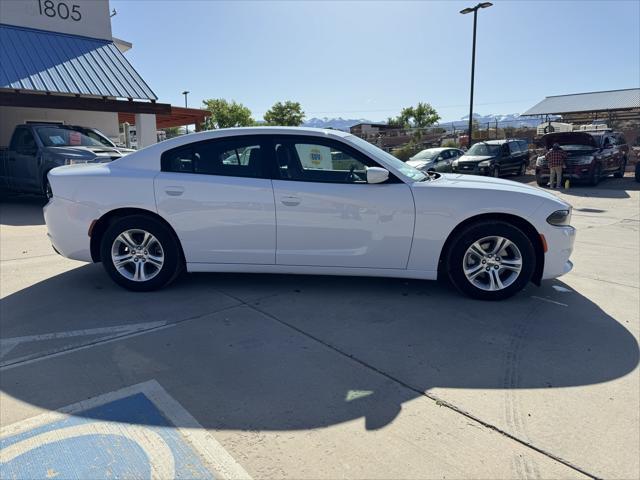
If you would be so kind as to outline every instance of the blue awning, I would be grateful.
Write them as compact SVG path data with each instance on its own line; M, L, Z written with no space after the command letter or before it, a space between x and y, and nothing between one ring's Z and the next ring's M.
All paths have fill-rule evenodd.
M26 91L146 100L156 100L157 97L114 44L110 41L4 25L0 25L0 89L8 89Z

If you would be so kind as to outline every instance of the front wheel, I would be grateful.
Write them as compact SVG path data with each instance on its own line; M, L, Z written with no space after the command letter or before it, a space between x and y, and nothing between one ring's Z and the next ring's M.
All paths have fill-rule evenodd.
M526 174L526 170L527 164L523 162L520 167L519 172L518 170L517 176L523 176Z
M522 290L532 277L536 262L536 255L532 242L523 231L508 222L500 221L488 221L470 225L455 238L448 252L446 266L450 281L462 292L471 297L484 300L499 300L507 298Z
M625 158L623 158L621 165L618 171L614 174L614 178L622 178L624 177L625 169L626 171L627 159Z
M500 169L498 166L494 166L492 171L491 174L494 178L499 178L500 176Z
M599 164L597 165L596 165L589 178L589 185L593 186L597 186L600 183L602 175L602 168Z
M108 227L101 241L101 257L104 268L113 280L120 285L130 290L137 291L149 291L161 288L173 281L182 269L182 260L177 240L170 230L162 223L154 218L141 215L134 215L117 220Z

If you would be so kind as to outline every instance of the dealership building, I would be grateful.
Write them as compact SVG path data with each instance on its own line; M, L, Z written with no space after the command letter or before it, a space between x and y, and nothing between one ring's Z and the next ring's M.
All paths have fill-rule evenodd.
M8 144L15 125L28 122L58 122L98 129L117 143L120 138L120 124L127 122L135 125L138 148L157 142L157 129L194 124L198 130L208 113L204 110L179 107L160 102L150 86L127 59L125 52L133 46L129 42L112 37L109 0L0 0L0 146Z

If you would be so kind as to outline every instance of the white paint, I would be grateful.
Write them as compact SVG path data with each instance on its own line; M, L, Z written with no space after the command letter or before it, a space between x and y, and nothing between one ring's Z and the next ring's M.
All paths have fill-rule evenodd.
M137 393L142 393L160 409L165 416L172 424L181 426L177 430L190 445L200 454L203 461L209 468L226 479L244 479L251 480L251 476L243 468L222 446L213 436L209 433L174 399L168 394L156 380L149 381L133 385L64 407L56 412L49 412L0 428L0 438L16 435L34 428L76 415L80 412L133 395Z
M76 260L91 261L87 231L92 220L116 208L135 207L158 213L175 229L190 267L203 271L215 271L242 263L236 259L257 252L261 258L275 257L275 262L254 261L263 271L309 273L367 275L377 276L379 271L407 272L399 276L432 279L447 237L462 222L478 215L491 213L510 214L526 220L546 239L548 250L545 254L543 279L553 278L570 272L575 228L551 226L546 220L552 212L569 208L569 204L545 190L507 180L467 175L443 175L434 181L422 181L424 176L394 157L358 138L343 132L303 128L260 127L217 130L186 135L148 147L106 165L78 168L62 167L52 170L48 176L55 196L43 210L51 241L63 255ZM371 163L389 171L401 181L387 184L301 182L275 179L271 180L273 197L269 199L269 180L210 175L197 181L198 175L160 172L160 156L167 150L193 142L247 135L293 135L305 135L308 144L320 137L350 147L369 157ZM196 181L203 183L210 192L236 187L227 196L208 198L202 185L196 186ZM275 246L271 233L276 228ZM164 197L168 189L173 200Z
M175 461L171 450L161 436L150 429L144 427L115 422L94 422L87 424L77 425L50 431L34 436L0 450L0 461L5 463L11 461L17 457L47 444L78 437L100 435L113 435L126 438L136 443L144 452L148 459L151 471L151 478L155 480L162 480L174 478L175 474Z
M51 0L54 5L54 10L45 10L44 0L2 0L1 9L2 16L1 22L5 24L36 29L84 36L109 40L112 38L109 4L108 0ZM76 11L73 13L73 5L77 5Z
M57 349L51 350L46 353L40 352L14 358L0 364L0 372L23 366L46 359L54 358L61 355L82 350L93 347L97 343L102 345L123 339L142 335L151 331L156 331L168 328L174 327L176 323L158 322L151 322L152 326L130 330L114 332L105 336L75 345L61 347ZM12 339L4 339L3 343L5 350L2 351L6 354L21 342L13 342ZM136 324L140 326L145 324ZM86 332L91 330L84 330Z
M345 400L347 402L348 402L369 396L373 394L374 393L373 391L365 390L349 390L346 395Z
M139 113L135 115L135 119L137 142L137 148L142 148L157 143L157 133L156 118L155 114L143 114Z
M31 121L61 122L72 125L77 125L94 128L100 131L116 143L119 138L119 133L118 114L114 112L100 112L73 110L38 108L14 107L6 107L0 106L0 146L8 146L15 127L16 125Z
M568 305L563 303L552 300L545 298L537 296L531 296L531 298L532 298L543 301L561 306L568 307Z
M561 286L555 285L551 286L557 291L565 293L570 293L573 291L569 289Z

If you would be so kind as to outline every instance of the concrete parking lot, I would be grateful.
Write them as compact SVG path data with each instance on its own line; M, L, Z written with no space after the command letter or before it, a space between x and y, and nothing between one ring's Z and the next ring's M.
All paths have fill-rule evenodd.
M576 187L558 194L574 204L573 224L578 228L573 271L565 277L533 286L506 302L490 303L467 299L441 283L388 279L212 274L187 275L165 291L133 294L114 285L98 265L81 264L55 255L48 242L39 198L12 197L0 205L0 459L6 478L32 476L104 476L292 478L640 478L640 387L638 343L640 308L640 185L629 178L605 180L598 188Z

